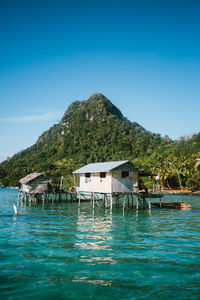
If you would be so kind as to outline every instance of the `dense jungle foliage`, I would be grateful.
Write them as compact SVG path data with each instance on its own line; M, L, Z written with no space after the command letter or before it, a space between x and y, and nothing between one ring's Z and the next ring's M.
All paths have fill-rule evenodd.
M32 146L8 159L0 164L0 184L7 186L19 186L19 179L33 172L43 172L53 180L55 184L59 183L61 176L64 176L64 186L73 185L72 175L72 171L90 162L96 162L128 159L140 168L151 171L156 174L160 174L162 186L170 188L180 188L187 187L195 190L200 188L200 133L187 140L172 141L168 137L162 138L159 134L155 134L146 130L137 123L128 121L122 114L106 97L99 93L96 93L87 100L82 102L78 101L73 102L65 113L60 123L55 125L41 135L36 143Z

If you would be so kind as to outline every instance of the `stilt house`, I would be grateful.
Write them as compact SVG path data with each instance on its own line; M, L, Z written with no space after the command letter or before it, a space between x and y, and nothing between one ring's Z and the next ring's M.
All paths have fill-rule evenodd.
M138 187L138 170L132 163L127 160L123 161L106 162L96 163L91 163L86 165L81 168L74 171L73 174L80 174L80 185L79 190L80 192L101 193L129 193L136 192Z
M35 193L33 194L40 193L47 193L51 191L52 191L51 180L50 180L42 173L32 173L23 178L19 181L21 185L20 191L26 193Z

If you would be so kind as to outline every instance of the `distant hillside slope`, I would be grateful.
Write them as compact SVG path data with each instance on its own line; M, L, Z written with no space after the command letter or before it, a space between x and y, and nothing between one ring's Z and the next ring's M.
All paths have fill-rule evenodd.
M85 101L74 101L68 108L59 124L55 125L40 136L36 144L21 152L16 154L8 161L3 162L1 166L7 172L7 176L0 179L4 184L15 185L18 183L18 179L29 173L34 171L45 172L51 176L56 180L64 170L60 170L61 166L66 167L69 172L74 168L85 164L91 162L115 160L128 159L132 160L134 158L153 151L161 142L160 136L147 131L136 123L132 123L125 119L119 109L110 102L106 97L98 92Z
M33 172L44 172L58 183L62 174L65 176L65 186L71 184L71 172L75 169L87 163L104 161L129 159L142 167L151 169L162 174L164 180L168 179L168 184L179 184L176 174L170 172L169 179L164 171L166 163L171 156L176 155L179 159L185 151L185 158L190 152L194 154L193 168L194 168L195 160L198 155L200 143L198 137L194 136L191 140L180 142L173 142L167 138L161 138L159 134L155 134L148 131L138 124L128 121L122 114L119 109L115 106L103 94L97 93L85 101L74 101L68 108L59 124L55 125L41 135L38 140L34 145L15 155L10 159L0 164L0 183L6 185L18 185L18 180L27 174ZM180 173L180 177L184 177Z

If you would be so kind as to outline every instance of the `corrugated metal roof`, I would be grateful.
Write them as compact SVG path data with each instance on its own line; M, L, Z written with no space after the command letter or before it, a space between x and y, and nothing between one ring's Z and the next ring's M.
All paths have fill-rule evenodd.
M108 172L120 166L121 165L125 164L129 162L128 160L124 160L126 161L121 161L105 162L95 163L91 163L82 167L82 168L76 170L72 173L87 173L104 172Z

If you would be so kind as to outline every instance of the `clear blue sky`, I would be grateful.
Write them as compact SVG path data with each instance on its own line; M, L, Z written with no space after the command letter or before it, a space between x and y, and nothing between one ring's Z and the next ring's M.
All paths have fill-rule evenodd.
M60 120L64 112L72 101L88 99L90 95L96 92L101 92L115 104L129 120L137 122L150 131L164 135L168 134L170 138L176 139L180 136L200 132L200 126L199 118L200 104L200 2L191 0L186 1L166 0L111 1L95 0L72 1L48 0L0 0L0 161L17 152L33 144L42 132Z

